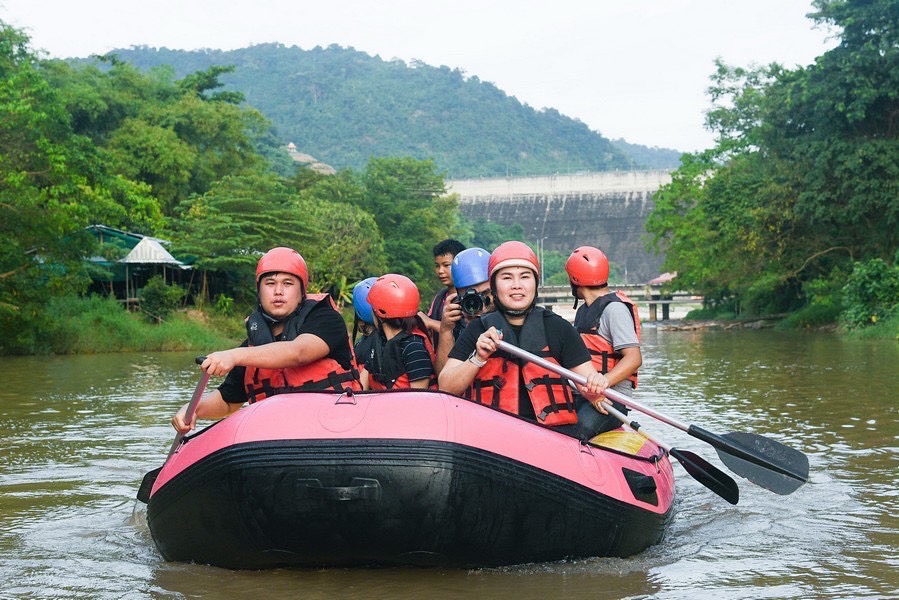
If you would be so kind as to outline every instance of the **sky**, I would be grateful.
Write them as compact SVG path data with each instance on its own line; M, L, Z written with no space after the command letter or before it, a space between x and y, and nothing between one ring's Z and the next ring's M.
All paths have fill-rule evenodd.
M805 66L838 43L832 31L818 27L804 15L814 10L808 0L315 0L0 0L0 20L29 34L32 49L57 58L80 57L136 46L191 50L205 48L228 50L273 42L305 49L336 44L386 59L418 60L430 65L457 68L490 83L535 109L553 108L609 138L650 146L695 151L713 146L715 137L702 126L710 103L706 93L718 56L730 65L747 67L777 62L788 67Z

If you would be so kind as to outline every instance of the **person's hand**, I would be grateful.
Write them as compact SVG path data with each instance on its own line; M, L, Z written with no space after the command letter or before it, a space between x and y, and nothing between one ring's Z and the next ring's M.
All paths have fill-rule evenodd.
M454 302L458 294L453 293L447 297L447 301L444 307L439 329L441 333L448 333L453 331L458 321L462 319L462 314L461 305Z
M201 365L202 369L211 375L220 376L226 376L237 364L232 350L209 353Z
M497 342L502 339L502 333L494 327L491 327L478 337L475 350L477 354L478 360L485 361L497 350Z
M604 414L608 414L601 404L605 399L601 392L609 387L608 379L601 373L595 371L586 377L587 380L585 385L577 384L578 391L600 412Z
M418 317L421 319L425 326L428 331L439 332L441 323L442 322L435 319L430 318L426 313L420 310L418 313Z
M188 407L187 403L171 418L172 425L178 433L185 434L195 428L196 424L196 414L194 414L192 420L189 422L186 421L186 415Z

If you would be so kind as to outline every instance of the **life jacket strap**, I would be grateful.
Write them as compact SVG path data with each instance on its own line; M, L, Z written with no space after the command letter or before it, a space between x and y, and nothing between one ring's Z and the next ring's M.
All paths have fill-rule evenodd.
M526 386L529 391L538 385L545 385L548 393L549 403L536 418L543 423L550 414L564 411L569 412L575 411L575 407L572 396L567 385L567 380L549 375L545 375L530 381ZM555 396L555 386L559 386L564 397L558 402Z

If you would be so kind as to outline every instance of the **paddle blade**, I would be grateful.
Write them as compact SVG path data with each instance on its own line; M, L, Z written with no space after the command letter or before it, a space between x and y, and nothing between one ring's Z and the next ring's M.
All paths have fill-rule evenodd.
M808 481L809 465L807 456L803 453L763 436L742 432L730 432L720 437L740 447L751 449L753 453L763 456L770 462L774 462L790 474L772 470L766 466L761 466L754 461L750 462L723 449L718 449L719 456L723 463L735 473L764 488L781 495L789 495Z
M146 473L138 490L137 495L138 500L144 503L148 503L153 486L162 468L162 466Z
M725 436L718 435L694 425L690 425L686 432L696 438L707 442L717 449L723 461L723 452L753 464L799 480L803 483L807 481L808 475L808 460L804 454L780 443L760 435L737 432L730 433Z
M688 473L697 481L730 503L736 505L739 499L739 489L735 481L729 476L699 456L689 451L671 448L668 454L678 460Z

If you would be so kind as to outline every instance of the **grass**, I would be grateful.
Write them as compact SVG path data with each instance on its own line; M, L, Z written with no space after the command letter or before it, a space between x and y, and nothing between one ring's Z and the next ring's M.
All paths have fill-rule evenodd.
M155 323L141 313L128 312L116 301L96 296L89 298L70 298L53 302L45 318L44 331L51 335L43 336L43 344L39 350L36 343L32 353L79 354L145 351L206 351L236 346L244 337L241 319L192 310L183 310L172 313L161 323Z

